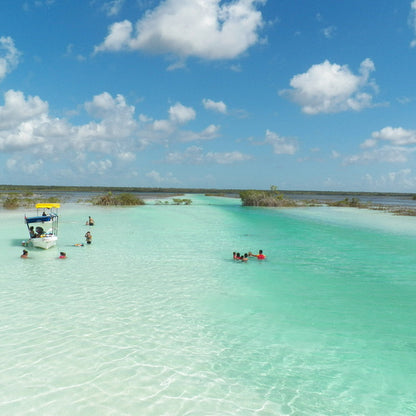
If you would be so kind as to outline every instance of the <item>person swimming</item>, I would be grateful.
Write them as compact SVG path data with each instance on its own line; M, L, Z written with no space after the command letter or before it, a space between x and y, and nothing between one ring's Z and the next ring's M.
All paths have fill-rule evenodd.
M24 258L28 258L28 251L24 249L22 255L19 257Z
M252 257L257 257L257 259L262 260L264 260L266 257L263 253L262 249L261 251L260 249L258 254L254 254L250 252L247 254Z
M64 252L60 252L59 260L60 259L66 259L67 257L66 258L66 253Z

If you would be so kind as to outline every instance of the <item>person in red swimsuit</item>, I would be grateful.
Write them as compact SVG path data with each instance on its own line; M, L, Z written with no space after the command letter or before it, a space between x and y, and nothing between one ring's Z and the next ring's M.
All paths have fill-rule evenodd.
M259 250L259 254L255 255L257 254L252 254L250 251L249 256L256 257L260 260L264 260L266 257L263 253L263 251L261 250Z

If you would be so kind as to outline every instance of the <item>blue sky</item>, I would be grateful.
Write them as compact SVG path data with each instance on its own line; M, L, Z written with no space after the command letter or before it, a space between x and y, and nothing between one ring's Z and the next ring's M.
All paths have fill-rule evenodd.
M416 192L416 0L232 0L2 0L0 7L0 184L239 188L266 189L275 184L279 189Z

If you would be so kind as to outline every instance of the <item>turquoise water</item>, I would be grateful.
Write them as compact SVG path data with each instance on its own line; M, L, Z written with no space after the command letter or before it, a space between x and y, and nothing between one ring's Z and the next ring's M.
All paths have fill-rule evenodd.
M29 259L20 259L21 241L27 237L23 219L24 211L1 211L0 282L0 415L289 415L299 416L332 415L375 415L404 416L416 414L415 386L416 382L416 277L415 273L416 217L396 217L383 212L338 208L265 209L240 207L238 200L191 195L192 206L165 206L149 205L130 208L103 208L67 203L61 208L59 246L47 251L29 249ZM267 254L267 261L249 260L248 264L232 261L232 251L257 251L261 248ZM94 236L92 246L75 247L89 228ZM90 228L84 225L89 214L97 224ZM58 260L59 251L67 251L67 260Z

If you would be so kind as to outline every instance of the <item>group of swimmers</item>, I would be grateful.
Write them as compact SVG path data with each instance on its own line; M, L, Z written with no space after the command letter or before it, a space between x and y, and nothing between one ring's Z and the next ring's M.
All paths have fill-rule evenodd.
M29 254L27 250L25 249L23 249L23 252L21 256L20 257L25 259L29 257ZM66 258L66 253L64 252L60 252L59 259L66 259L67 257Z
M264 260L266 257L263 253L262 249L261 251L260 249L258 254L254 254L251 252L246 253L243 255L237 252L233 252L233 258L234 260L246 262L246 260L247 262L249 257L257 257L258 260Z

